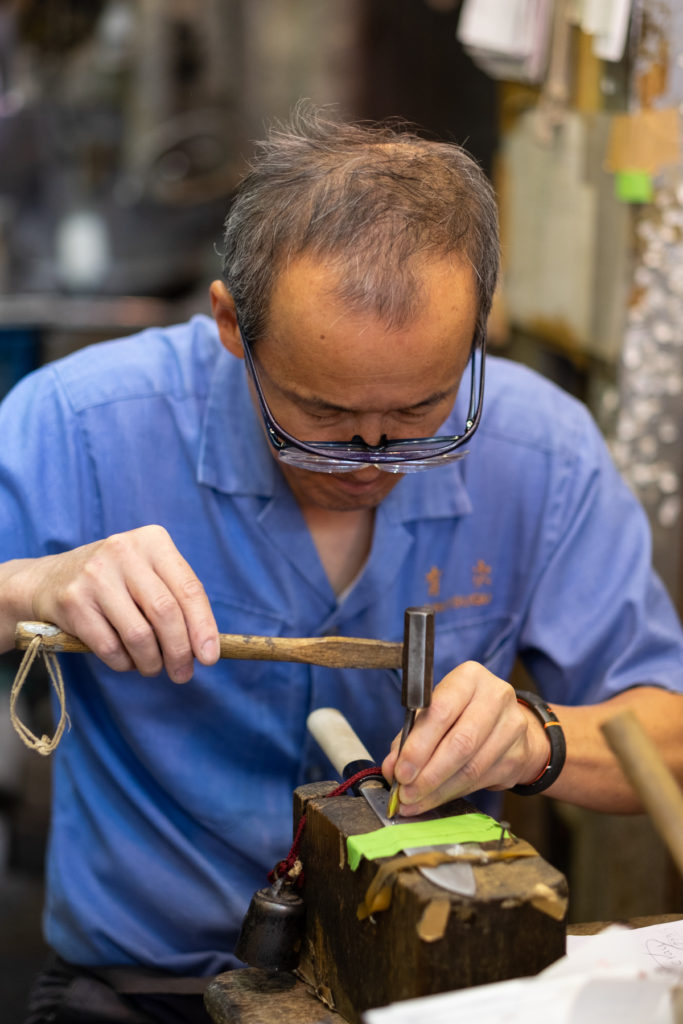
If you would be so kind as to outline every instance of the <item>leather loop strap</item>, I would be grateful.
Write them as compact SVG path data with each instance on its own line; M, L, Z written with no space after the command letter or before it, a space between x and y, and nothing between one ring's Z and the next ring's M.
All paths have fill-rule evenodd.
M550 751L547 763L538 777L528 784L519 784L510 788L512 792L522 796L534 795L542 792L551 786L559 776L566 759L566 740L559 720L545 700L537 694L529 691L517 691L516 698L519 703L530 709L539 720L543 726L550 745Z

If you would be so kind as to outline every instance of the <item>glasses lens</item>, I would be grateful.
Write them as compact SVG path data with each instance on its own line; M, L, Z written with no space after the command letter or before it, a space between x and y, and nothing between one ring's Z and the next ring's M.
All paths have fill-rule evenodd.
M279 460L289 465L310 471L332 474L356 472L371 466L388 473L402 474L419 472L459 460L468 452L460 449L433 456L431 458L411 459L407 461L352 461L329 454L317 455L292 448L286 448L278 453Z

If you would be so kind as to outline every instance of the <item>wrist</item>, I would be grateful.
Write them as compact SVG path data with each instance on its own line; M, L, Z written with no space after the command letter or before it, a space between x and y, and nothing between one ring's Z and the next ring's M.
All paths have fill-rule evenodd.
M35 618L32 608L32 599L33 589L30 578L30 571L33 565L34 559L13 559L0 566L0 590L2 597L0 608L0 649L4 651L11 649L14 645L14 632L17 621Z
M533 795L544 791L554 783L562 770L566 757L566 743L561 724L546 701L538 695L527 691L518 691L516 696L518 703L529 711L543 728L545 740L542 757L534 758L534 763L541 768L529 782L511 787L511 791L521 795Z
M519 780L519 784L531 785L538 781L544 774L551 758L551 747L549 738L543 724L529 705L525 702L518 700L518 707L527 720L527 745L528 755L526 764L523 770L523 774Z

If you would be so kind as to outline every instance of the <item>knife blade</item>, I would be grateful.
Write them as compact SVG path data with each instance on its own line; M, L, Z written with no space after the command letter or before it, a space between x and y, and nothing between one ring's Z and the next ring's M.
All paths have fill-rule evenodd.
M375 764L368 751L346 719L336 708L320 708L308 714L307 727L342 778L349 778L364 767L369 767ZM459 895L472 896L476 893L476 882L472 864L453 862L430 867L422 866L417 869L433 884ZM371 777L358 782L354 788L366 801L382 824L386 826L393 826L401 822L388 814L389 791L385 783L379 779ZM426 847L407 847L402 850L407 855L427 851L438 850L452 854L466 852L463 844L436 844ZM443 817L437 808L405 820L411 822L434 820ZM481 848L476 844L466 844L467 852L481 852Z
M476 892L476 883L472 864L455 862L438 865L433 867L419 866L420 873L435 885L460 895L474 896ZM386 787L376 783L374 787L370 787L370 779L362 789L362 794L380 821L389 826L401 823L394 816L388 817L388 805L390 794ZM452 855L467 853L483 855L483 850L477 843L465 844L437 844L419 847L404 847L402 852L409 855L436 850ZM412 823L437 819L441 816L437 808L406 820Z

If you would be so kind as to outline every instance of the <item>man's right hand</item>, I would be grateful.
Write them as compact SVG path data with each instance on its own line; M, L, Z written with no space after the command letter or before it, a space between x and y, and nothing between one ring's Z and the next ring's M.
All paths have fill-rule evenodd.
M0 576L13 598L14 620L25 618L51 622L82 640L109 667L118 671L136 670L145 676L155 676L164 668L173 681L180 683L192 678L194 657L204 664L214 664L219 656L218 630L204 587L173 543L166 529L152 524L56 555L6 563Z

